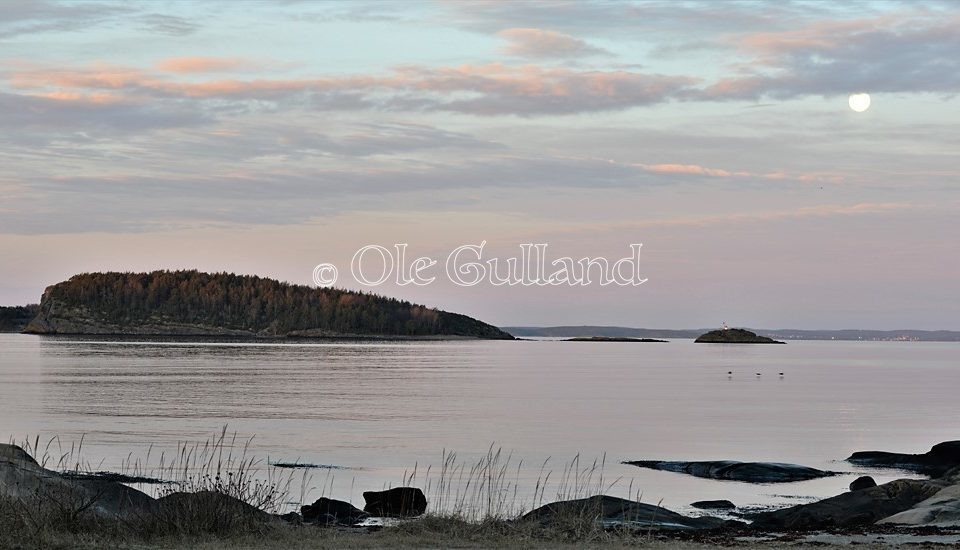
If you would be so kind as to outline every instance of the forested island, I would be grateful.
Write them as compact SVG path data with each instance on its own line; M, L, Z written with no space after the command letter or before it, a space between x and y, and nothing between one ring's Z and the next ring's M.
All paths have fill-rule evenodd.
M34 318L26 325L24 332L36 334L203 335L261 337L460 337L496 339L514 339L511 335L493 326L464 315L439 310L373 294L329 288L315 288L254 276L184 270L143 273L122 273L116 272L80 274L46 289Z

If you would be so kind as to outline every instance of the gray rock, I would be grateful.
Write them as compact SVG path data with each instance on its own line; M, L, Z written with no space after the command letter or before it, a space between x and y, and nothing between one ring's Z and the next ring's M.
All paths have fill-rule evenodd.
M287 523L294 525L301 525L303 522L303 518L299 513L295 512L290 512L277 516L277 518Z
M691 503L692 507L700 509L711 509L726 510L735 509L737 506L728 500L705 500Z
M876 482L872 477L868 476L861 476L850 483L849 487L850 491L856 491L878 486Z
M881 520L877 524L895 524L917 526L960 527L960 485L952 485L942 489L931 497L902 512L893 515Z
M281 521L278 518L229 495L213 491L201 491L192 493L178 492L165 496L157 500L159 509L157 513L145 519L144 528L195 534L210 534L226 536L241 532L263 529L268 523Z
M740 481L755 483L776 483L801 481L837 475L837 473L794 464L759 462L713 461L692 462L676 461L629 461L624 463L640 467L686 474L704 478Z
M304 522L322 525L354 525L368 518L369 514L355 507L347 502L321 497L312 504L300 507Z
M271 519L271 515L249 504L229 495L213 491L200 491L196 492L175 492L156 500L161 513L188 516L199 513L214 513L223 517L242 518L265 522Z
M364 511L374 516L385 517L413 517L421 515L426 511L427 503L424 493L419 488L407 487L399 487L383 491L370 491L362 493L366 503Z
M688 517L658 506L605 495L598 495L588 498L556 502L539 507L521 517L519 521L536 521L542 524L565 523L573 519L601 522L606 526L623 526L671 531L685 531L717 528L728 524L738 524L713 517Z
M849 527L872 524L880 520L909 509L939 492L945 485L943 481L927 480L901 479L871 488L849 492L813 503L799 505L784 509L750 515L747 519L752 519L754 527L764 529L812 530Z
M157 510L157 501L144 493L120 483L102 480L73 480L62 477L59 473L43 468L28 454L16 445L0 444L0 496L30 505L35 505L46 502L55 504L59 507L101 519L119 519L128 520L142 517Z

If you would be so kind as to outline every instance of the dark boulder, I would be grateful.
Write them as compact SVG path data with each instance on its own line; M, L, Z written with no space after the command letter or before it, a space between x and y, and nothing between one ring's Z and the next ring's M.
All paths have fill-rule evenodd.
M691 506L695 508L702 509L731 510L736 508L735 504L728 500L705 500L692 503Z
M419 488L407 487L398 487L384 491L372 491L364 492L363 496L366 502L364 511L374 516L387 517L413 517L421 515L426 511L427 503L424 493Z
M753 526L760 529L791 530L812 530L853 527L872 524L882 519L909 509L939 492L945 485L941 481L901 479L871 488L849 492L816 502L748 516L753 522Z
M868 476L863 476L856 479L850 483L849 487L850 491L856 491L878 486L876 482L872 477Z
M299 513L295 512L289 512L284 514L276 516L281 520L292 525L299 525L303 523L303 518Z
M251 522L255 523L272 521L275 517L237 498L220 492L207 490L195 492L175 492L157 499L160 515L169 519L183 518L188 521L193 521L202 516L207 516L215 518L224 523Z
M347 502L321 497L312 504L301 507L301 511L304 522L325 525L354 525L368 518L370 515Z
M910 454L879 451L864 451L856 452L846 459L849 462L863 466L900 469L912 471L936 477L942 476L952 469L960 466L960 441L948 441L933 446L927 453L919 454Z
M145 522L142 528L148 531L175 532L183 534L224 536L242 532L261 530L267 525L278 521L277 517L261 510L235 497L215 491L200 491L196 492L175 492L157 499L158 511L154 514L141 519Z
M719 461L685 462L681 461L629 461L624 464L652 469L686 474L704 478L740 481L755 483L776 483L801 481L837 475L836 472L826 471L799 465L782 463Z
M521 517L519 521L535 521L545 525L554 524L561 524L584 520L600 522L606 526L614 525L673 531L681 531L719 528L730 522L718 518L708 517L688 517L658 506L605 495L596 495L588 498L551 503L535 509Z

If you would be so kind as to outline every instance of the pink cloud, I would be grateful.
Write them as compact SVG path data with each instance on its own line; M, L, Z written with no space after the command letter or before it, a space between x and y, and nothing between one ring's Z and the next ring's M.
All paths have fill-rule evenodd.
M960 35L956 31L960 23L960 17L943 15L924 10L902 11L897 13L851 20L818 21L791 30L740 33L727 36L726 43L749 57L729 66L730 73L703 89L692 93L690 99L713 100L757 99L764 96L786 98L808 95L844 94L862 90L874 92L956 92L960 87L960 62L956 52L960 49Z
M188 73L200 73L221 72L248 69L252 67L251 62L237 58L226 58L195 56L190 56L186 57L175 57L162 60L155 65L158 69L165 72L185 74Z
M509 28L496 33L509 42L503 50L507 55L525 57L543 58L560 57L578 57L598 55L612 55L606 50L593 46L582 40L569 35L554 31L535 28Z
M643 165L644 169L650 172L658 173L677 174L692 174L719 177L728 177L733 174L725 170L712 168L707 168L697 165L667 164L656 164L654 165Z
M122 89L147 86L151 82L157 82L141 70L98 63L83 69L27 69L12 71L9 77L9 82L13 87L24 89L55 88L103 90Z
M99 105L111 105L125 103L126 99L115 94L99 93L82 93L74 92L59 91L36 94L39 97L65 103Z
M773 180L785 180L812 183L843 183L846 179L839 174L827 173L814 173L792 174L780 171L762 173L739 170L733 171L719 168L690 164L665 164L636 164L630 165L647 172L659 174L676 175L691 175L720 178L740 177Z
M567 68L546 68L534 65L516 66L493 64L432 68L417 66L401 66L385 76L351 75L303 79L280 79L183 81L171 74L153 73L137 69L96 64L83 69L23 69L12 72L8 79L14 87L42 92L57 90L115 91L126 96L142 97L221 98L240 100L279 100L323 94L327 97L353 98L363 106L378 106L389 109L440 110L486 115L554 113L558 114L623 109L662 102L695 83L693 78L646 74L624 71L585 71Z

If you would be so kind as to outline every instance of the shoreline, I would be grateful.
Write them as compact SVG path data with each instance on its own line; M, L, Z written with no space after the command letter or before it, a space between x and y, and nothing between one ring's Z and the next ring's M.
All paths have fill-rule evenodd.
M874 460L874 466L929 471L929 479L900 479L881 485L867 484L827 499L764 511L740 509L724 513L713 510L687 516L638 499L605 496L602 476L596 484L591 469L586 484L560 500L542 499L542 504L516 509L504 499L510 487L500 453L492 451L470 471L468 482L486 480L485 490L449 508L443 505L445 493L426 483L404 475L404 485L389 490L363 492L366 505L362 511L348 502L321 497L310 505L300 501L299 512L283 512L293 478L276 479L267 486L249 475L260 463L244 453L234 454L238 442L224 430L205 444L185 448L201 449L200 454L180 453L180 462L168 466L167 474L181 476L165 480L153 497L137 489L147 478L101 472L50 470L45 465L50 456L36 445L0 445L0 545L30 546L33 541L17 537L36 510L55 515L65 511L71 519L65 530L54 520L36 546L60 545L77 546L89 539L106 546L164 546L172 536L177 547L205 540L212 548L231 547L251 536L256 547L277 548L330 544L347 548L377 546L447 546L468 533L477 547L499 546L554 547L562 544L646 547L742 547L749 545L759 548L861 544L960 544L960 441L939 443L923 454L904 454L874 451L856 451L846 461ZM57 463L82 463L73 454ZM700 477L705 470L698 467L686 473ZM793 465L769 463L780 469ZM488 498L500 499L493 508ZM732 463L752 468L753 463ZM455 467L447 483L457 476Z
M2 334L17 334L47 338L107 338L128 339L147 338L161 340L172 340L181 339L193 341L216 341L283 342L339 340L364 341L518 341L522 339L492 338L458 335L371 335L350 333L319 335L269 335L204 332L190 333L162 333L148 332L142 333L120 332L80 332L58 333L20 332L7 332Z

